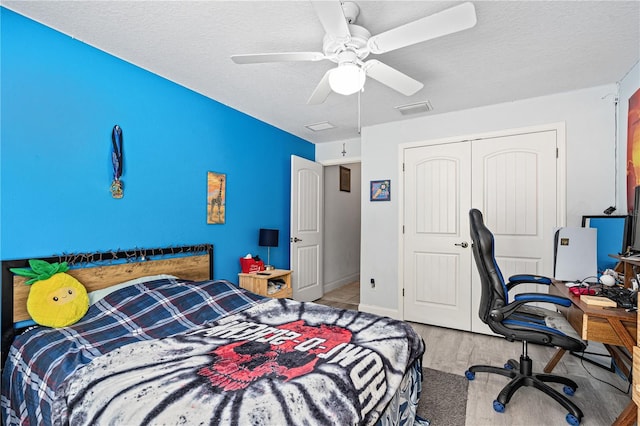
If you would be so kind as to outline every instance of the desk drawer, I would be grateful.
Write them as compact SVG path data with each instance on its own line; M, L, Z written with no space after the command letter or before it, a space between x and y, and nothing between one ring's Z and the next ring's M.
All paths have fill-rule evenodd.
M575 305L568 308L561 308L559 309L571 325L579 334L583 340L595 341L616 346L620 346L627 347L630 351L632 344L626 345L608 320L602 317L587 315ZM636 336L638 332L637 327L637 320L625 320L621 322L622 326L626 329L630 336Z
M574 305L567 308L563 307L559 307L558 309L565 317L574 329L579 334L581 338L586 340L587 336L586 337L587 332L585 329L585 316L583 312Z
M632 347L635 343L635 339L637 335L637 321L625 321L619 322L624 329L620 333L622 333L626 330L625 336L629 337L626 342L620 338L621 334L613 328L612 324L604 318L585 315L583 319L583 338L592 341L596 341L607 344L626 347L630 352Z

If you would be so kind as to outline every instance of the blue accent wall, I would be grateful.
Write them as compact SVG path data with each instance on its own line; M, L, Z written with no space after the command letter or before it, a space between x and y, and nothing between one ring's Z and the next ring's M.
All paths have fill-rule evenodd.
M0 259L10 259L56 255L65 253L208 243L215 244L215 278L237 282L240 257L248 253L259 254L266 258L266 248L258 247L258 229L263 227L280 229L279 247L271 250L271 263L283 269L289 266L289 228L290 158L291 154L314 160L314 145L301 139L8 10L0 7L1 32L0 153ZM206 224L207 171L227 174L226 223L221 225ZM124 161L124 199L113 199L109 190L113 175L111 164L111 130L116 123L123 129Z

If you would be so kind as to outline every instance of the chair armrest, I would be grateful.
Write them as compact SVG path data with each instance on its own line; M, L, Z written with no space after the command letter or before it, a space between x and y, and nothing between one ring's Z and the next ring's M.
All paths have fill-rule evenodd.
M490 312L491 318L496 321L502 321L510 316L519 308L527 303L540 302L551 303L565 307L570 307L572 303L570 299L563 297L538 293L522 293L514 296L514 301L502 307L494 309Z
M540 302L551 303L562 306L567 307L571 306L571 300L564 297L552 295L536 293L523 293L515 295L514 300L518 302Z
M509 282L515 284L526 283L530 283L550 285L552 281L549 277L537 275L527 274L517 274L519 275L514 275L509 278Z
M551 285L552 281L551 279L545 276L536 275L528 274L517 274L519 275L514 275L509 278L509 281L506 285L508 290L510 290L516 286L525 283L534 284Z

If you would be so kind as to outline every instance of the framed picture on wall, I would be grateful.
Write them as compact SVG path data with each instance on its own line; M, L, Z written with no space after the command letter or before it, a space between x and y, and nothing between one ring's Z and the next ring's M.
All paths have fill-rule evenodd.
M339 187L340 191L350 192L350 169L346 167L340 165L339 170Z
M390 201L390 180L376 180L370 182L370 201Z
M225 224L226 208L225 210L226 205L225 201L226 197L226 174L212 172L208 172L207 181L207 224Z

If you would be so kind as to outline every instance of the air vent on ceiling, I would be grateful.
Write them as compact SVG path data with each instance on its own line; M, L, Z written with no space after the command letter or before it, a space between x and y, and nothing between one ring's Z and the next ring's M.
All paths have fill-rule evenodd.
M425 101L423 102L419 102L408 104L398 106L394 107L403 115L409 115L428 112L434 109L429 101Z
M303 126L315 132L320 131L331 129L337 127L327 121L323 122L312 124L307 125Z

